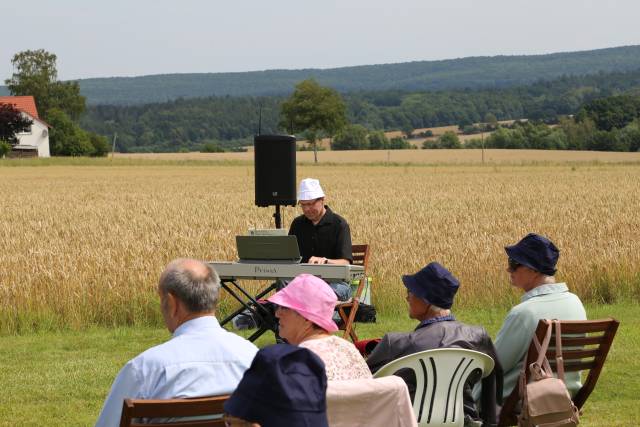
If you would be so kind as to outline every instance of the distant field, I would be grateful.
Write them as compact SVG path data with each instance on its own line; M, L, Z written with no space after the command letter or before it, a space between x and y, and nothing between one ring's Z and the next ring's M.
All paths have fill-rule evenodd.
M436 149L421 150L373 150L351 151L318 151L318 158L320 163L379 163L424 164L482 164L482 150L476 149ZM486 149L484 155L485 163L502 164L557 163L576 162L611 162L615 163L628 162L640 162L640 153L580 151L526 150ZM114 158L119 159L184 160L205 160L214 161L221 160L244 161L248 162L253 161L253 152L239 153L116 153ZM313 152L303 151L297 153L297 161L301 163L313 163Z
M209 260L235 260L234 236L252 227L271 227L273 209L254 207L253 165L249 162L232 164L206 162L160 165L142 159L135 166L122 166L128 160L86 160L82 166L54 165L47 167L0 167L0 192L3 206L0 224L0 334L42 329L83 328L92 325L159 325L155 287L160 270L175 257L192 257ZM463 281L458 303L466 307L513 303L519 295L508 287L503 247L533 230L550 236L562 250L559 277L586 300L611 302L640 297L640 164L575 163L555 165L415 165L298 165L298 177L319 177L328 193L327 203L350 220L354 243L371 243L375 305L387 315L404 311L404 292L399 275L416 271L429 261L439 260ZM355 161L366 153L321 153L321 160L328 163L330 154L340 154ZM283 221L287 226L299 210L285 207ZM393 154L420 155L426 149ZM522 153L504 152L505 159ZM617 161L629 160L629 156L619 155ZM578 153L568 153L575 162Z
M475 138L479 139L483 137L487 137L493 132L484 132L484 134L463 135L458 125L452 125L448 126L443 126L413 129L413 135L417 135L431 130L433 137L418 137L416 136L409 139L409 142L414 146L421 148L422 144L425 140L434 140L441 136L446 132L452 132L457 134L459 139L463 142ZM388 139L404 136L403 132L399 130L389 131L383 132ZM323 138L317 142L318 146L328 150L330 149L330 144L331 140L328 138ZM506 120L502 121L498 121L499 124L505 126L513 124L516 120ZM306 143L305 139L297 142L299 146L304 146ZM475 123L475 125L481 125L481 123Z

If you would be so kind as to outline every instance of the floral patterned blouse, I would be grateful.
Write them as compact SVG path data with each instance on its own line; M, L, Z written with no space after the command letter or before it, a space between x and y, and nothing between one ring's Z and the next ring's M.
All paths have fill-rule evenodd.
M369 379L373 377L365 361L354 345L350 342L337 336L330 336L321 338L307 340L299 344L299 346L309 349L319 356L325 364L327 379L334 380Z

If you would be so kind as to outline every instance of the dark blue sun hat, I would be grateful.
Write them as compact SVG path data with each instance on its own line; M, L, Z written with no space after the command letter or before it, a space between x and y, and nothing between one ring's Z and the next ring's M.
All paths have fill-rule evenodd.
M534 233L530 233L514 245L504 247L507 255L518 263L548 276L553 276L556 272L556 266L559 256L559 250L550 240L543 236Z
M413 275L403 275L402 278L403 283L412 294L426 300L430 303L441 308L448 309L452 306L455 294L459 287L459 281L447 269L437 262L432 262Z
M237 388L224 405L225 412L233 416L252 422L258 423L263 427L299 426L312 427L329 427L326 412L326 395L327 381L324 363L316 354L304 348L286 344L274 344L258 351L250 367L244 374Z

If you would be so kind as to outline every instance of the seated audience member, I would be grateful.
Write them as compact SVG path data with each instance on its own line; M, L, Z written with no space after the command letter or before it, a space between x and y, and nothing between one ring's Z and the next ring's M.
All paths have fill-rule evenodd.
M327 427L326 398L327 380L323 363L317 355L306 349L286 344L277 344L263 348L259 351L234 392L224 405L226 425L230 427L285 427Z
M495 344L499 359L504 371L504 399L508 396L516 385L522 367L522 363L540 319L586 320L585 309L577 296L569 292L565 283L556 283L555 276L559 251L551 241L541 235L530 233L515 245L504 247L508 257L508 268L511 284L525 292L521 299L521 303L511 309L496 337ZM565 381L570 392L575 393L580 387L579 372L566 372Z
M495 421L495 406L502 393L502 371L491 339L483 327L468 325L456 321L450 309L459 286L458 280L444 267L436 262L432 262L415 274L402 276L402 280L407 290L409 317L420 322L413 332L405 333L389 333L384 336L368 357L366 361L371 371L375 372L386 364L398 358L426 350L441 348L462 348L478 351L489 355L496 363L493 373L483 380L482 408L488 408L483 415L484 421ZM464 403L465 417L475 420L480 418L472 396L471 388L478 378L472 378L464 388ZM406 381L412 398L415 393L415 376L412 371L397 373Z
M353 344L346 340L330 334L339 329L332 319L337 297L328 284L318 277L307 274L301 274L292 280L289 285L270 297L268 301L276 305L276 316L279 320L279 335L289 343L310 349L322 359L326 367L326 375L329 380L341 380L365 378L371 378L372 376L364 360Z
M169 341L149 349L129 361L121 370L115 380L96 424L98 427L119 425L124 398L149 399L160 399L207 396L232 393L257 352L257 348L250 342L221 328L215 316L220 283L217 273L208 265L197 260L179 259L170 263L160 276L158 291L161 309L166 326L173 336Z

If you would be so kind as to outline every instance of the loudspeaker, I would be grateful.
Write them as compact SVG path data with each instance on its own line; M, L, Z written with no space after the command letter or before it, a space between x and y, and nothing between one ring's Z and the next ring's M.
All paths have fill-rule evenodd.
M288 135L259 135L254 137L255 190L255 205L263 207L278 205L284 206L288 205L295 206L297 202L296 189L296 137Z

